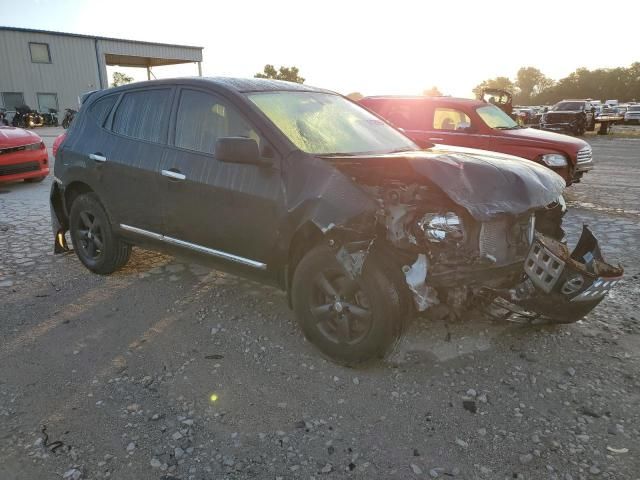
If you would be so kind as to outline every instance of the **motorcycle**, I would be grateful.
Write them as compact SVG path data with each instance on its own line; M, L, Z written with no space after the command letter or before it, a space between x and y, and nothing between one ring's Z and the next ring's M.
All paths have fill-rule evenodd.
M73 120L75 115L77 111L73 109L68 108L66 109L65 110L65 115L62 122L62 125L64 129L68 129Z
M12 124L14 127L25 128L32 128L36 127L43 126L43 119L41 115L36 111L25 105L16 108L16 112L12 120Z

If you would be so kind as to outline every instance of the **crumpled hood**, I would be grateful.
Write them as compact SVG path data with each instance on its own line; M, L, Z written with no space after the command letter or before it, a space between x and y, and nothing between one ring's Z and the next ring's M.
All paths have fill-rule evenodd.
M463 149L457 152L454 146L440 149L436 147L428 151L408 152L380 155L333 157L329 159L338 169L348 174L353 173L354 168L362 168L365 174L394 178L397 172L402 172L403 180L407 181L407 166L413 174L415 182L422 177L442 190L452 201L466 209L477 221L487 221L501 214L519 215L528 211L546 206L558 199L566 185L564 179L547 168L530 161L498 153L472 149Z
M36 134L30 131L19 128L2 126L4 127L0 127L0 148L6 148L19 146L41 142L41 138Z

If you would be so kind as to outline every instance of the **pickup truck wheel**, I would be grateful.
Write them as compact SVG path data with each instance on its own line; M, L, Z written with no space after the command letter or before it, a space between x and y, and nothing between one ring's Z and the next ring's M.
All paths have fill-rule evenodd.
M292 302L296 317L307 340L333 361L346 365L355 365L384 357L399 340L402 330L402 318L401 297L398 290L378 262L370 255L366 262L362 273L357 280L352 279L338 262L333 251L325 246L318 246L309 252L300 262L294 274L292 286Z
M105 210L95 193L88 193L79 196L72 203L70 214L70 234L75 251L79 259L87 268L95 273L102 274L112 273L126 264L130 255L131 247L115 235Z

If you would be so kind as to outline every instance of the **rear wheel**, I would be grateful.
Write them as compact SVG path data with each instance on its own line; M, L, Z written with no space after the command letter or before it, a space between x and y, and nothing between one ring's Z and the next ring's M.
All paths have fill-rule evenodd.
M88 193L79 196L73 201L70 214L70 234L75 251L80 261L90 270L99 274L108 274L113 272L125 265L129 259L131 247L118 238L114 233L106 213L96 194Z
M295 314L306 338L325 355L337 363L353 365L384 357L398 341L402 332L403 312L399 290L384 272L380 263L370 253L361 275L355 280L349 277L337 260L333 251L325 246L318 246L309 252L300 262L294 274L292 289L292 301Z

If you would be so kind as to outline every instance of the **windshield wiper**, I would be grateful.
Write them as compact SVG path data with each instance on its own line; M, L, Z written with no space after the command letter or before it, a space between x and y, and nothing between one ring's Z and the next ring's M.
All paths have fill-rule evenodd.
M525 128L525 127L518 125L513 126L509 127L505 126L500 126L494 127L495 129L502 130L509 130L520 129Z

